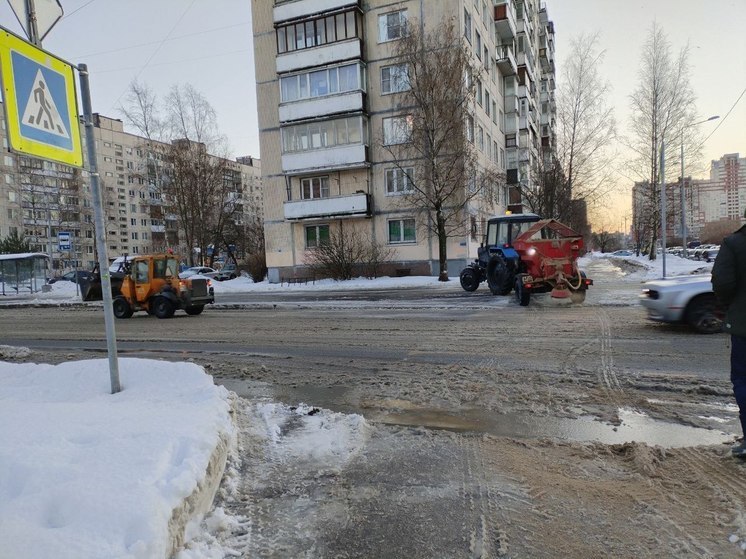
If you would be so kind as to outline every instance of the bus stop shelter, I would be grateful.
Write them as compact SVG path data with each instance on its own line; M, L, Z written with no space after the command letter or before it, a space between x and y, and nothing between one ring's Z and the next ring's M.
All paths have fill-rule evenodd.
M0 295L17 295L23 293L33 293L41 291L46 282L46 274L48 255L41 253L21 253L19 254L0 254Z

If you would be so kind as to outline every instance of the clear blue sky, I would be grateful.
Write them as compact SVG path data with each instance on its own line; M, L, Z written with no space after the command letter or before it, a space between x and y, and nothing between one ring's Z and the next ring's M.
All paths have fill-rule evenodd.
M221 131L229 138L234 155L259 155L253 56L250 0L61 0L66 14L44 41L44 48L72 62L89 64L94 110L108 116L121 117L118 108L134 77L164 95L173 84L192 83L217 110ZM746 94L726 119L725 115L746 87L746 0L642 0L622 2L618 0L546 0L549 16L555 23L559 72L569 39L582 33L599 31L606 54L605 74L614 87L612 102L616 108L620 131L625 133L630 94L636 86L639 52L654 19L666 30L675 51L688 42L691 48L692 84L698 97L699 112L704 118L718 113L722 119L701 126L704 139L720 123L720 127L704 145L703 170L709 160L736 151L746 156ZM7 3L0 0L0 25L20 33L19 26Z

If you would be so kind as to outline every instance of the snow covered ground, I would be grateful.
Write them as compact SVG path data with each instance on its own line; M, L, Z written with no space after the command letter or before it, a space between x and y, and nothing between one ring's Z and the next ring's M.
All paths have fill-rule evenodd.
M454 277L448 282L440 282L434 276L412 276L408 277L384 277L372 279L360 278L347 281L338 281L325 279L306 284L289 284L270 283L266 281L255 283L247 276L221 282L214 280L213 285L217 298L221 294L259 292L306 292L332 290L394 289L408 287L429 287L435 289L460 289L458 278ZM592 253L578 260L582 270L602 259L613 259L619 263L629 263L622 269L617 268L616 273L620 281L634 285L634 296L637 297L637 286L641 282L662 277L662 258L652 262L646 257L612 257L608 254ZM76 290L76 286L73 282L60 281L51 285L51 291L44 293L26 294L20 297L9 297L5 302L0 295L0 304L4 303L10 304L19 300L25 303L56 303L65 304L81 302ZM666 255L667 276L685 275L700 271L707 274L712 269L712 264L686 259L673 255Z
M122 392L111 395L107 360L77 361L54 365L0 363L0 556L33 559L151 558L168 556L174 543L172 517L187 497L205 486L208 464L222 446L224 456L233 433L228 392L215 384L199 365L136 359L119 359ZM1 347L6 357L24 350Z

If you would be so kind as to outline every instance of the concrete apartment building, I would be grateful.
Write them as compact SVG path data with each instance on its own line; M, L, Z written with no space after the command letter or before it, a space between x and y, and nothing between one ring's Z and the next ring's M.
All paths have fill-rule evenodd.
M684 180L684 191L686 211L685 215L688 239L696 239L704 226L708 223L729 219L736 219L746 224L744 213L746 209L746 160L737 153L723 155L719 160L711 160L709 179L693 179L687 176ZM681 238L682 233L681 220L681 188L680 181L666 183L667 209L667 235L668 239ZM633 215L638 216L647 198L647 183L639 182L633 185Z
M258 108L263 171L266 255L270 282L304 274L309 249L328 238L330 230L344 228L395 249L394 268L400 273L438 275L438 243L417 220L423 215L401 203L406 182L382 145L406 116L396 109L395 99L403 81L396 78L404 70L394 57L395 44L412 21L433 29L443 18L452 17L457 23L476 63L483 69L476 79L476 97L467 126L467 135L477 148L481 166L495 166L507 176L496 204L470 206L463 217L465 236L450 239L448 249L449 275L457 275L466 262L476 256L484 220L498 212L523 209L517 183L530 180L532 169L554 144L554 28L544 7L534 0L402 0L270 0L252 3Z
M92 268L95 262L95 240L92 196L87 172L64 165L7 152L7 139L3 136L3 146L6 152L0 165L0 237L15 232L24 235L31 242L32 250L51 254L54 269L59 270L75 267ZM124 131L122 121L94 113L94 130L106 229L107 252L110 256L144 254L171 248L180 255L187 255L189 249L182 245L176 216L170 214L161 190L165 167L163 157L164 145ZM245 157L229 162L225 180L231 182L231 189L245 204L245 211L254 214L257 207L261 218L261 167L258 159ZM58 248L57 234L62 231L70 232L73 251L61 253ZM84 127L81 123L81 136L86 154ZM2 128L6 124L2 115Z

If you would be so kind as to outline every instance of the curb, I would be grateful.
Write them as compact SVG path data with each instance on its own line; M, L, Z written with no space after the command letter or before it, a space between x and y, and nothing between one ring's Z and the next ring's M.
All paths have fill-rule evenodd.
M222 480L231 446L232 435L224 432L219 434L219 439L209 459L204 477L190 495L184 499L180 505L173 509L168 525L168 537L170 548L165 559L173 557L184 548L186 527L191 521L201 518L211 510L215 496ZM235 402L233 402L229 412L235 431L234 408Z

